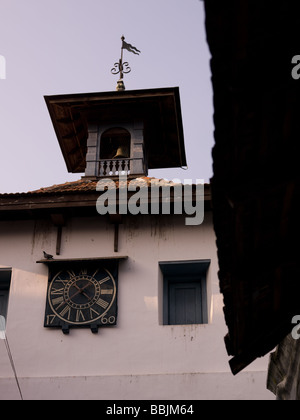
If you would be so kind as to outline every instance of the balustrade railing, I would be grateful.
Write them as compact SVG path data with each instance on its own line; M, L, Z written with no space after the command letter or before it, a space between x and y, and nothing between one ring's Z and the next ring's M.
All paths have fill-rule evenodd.
M95 176L102 177L111 177L123 175L143 175L147 174L147 169L143 158L121 158L117 159L109 159L91 160L87 161L87 164L95 167Z
M103 159L99 160L99 176L103 177L104 176L117 176L121 174L124 175L130 175L131 168L130 167L130 162L134 160L135 159L124 158L120 158L122 159Z

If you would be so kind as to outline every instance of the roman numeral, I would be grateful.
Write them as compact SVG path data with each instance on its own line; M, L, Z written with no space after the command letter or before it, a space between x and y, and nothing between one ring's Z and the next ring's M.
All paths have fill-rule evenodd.
M60 315L63 317L67 316L65 315L68 314L67 319L70 320L71 310L71 308L67 306L61 311Z
M90 308L90 318L92 319L96 317L100 316L100 314L92 308ZM93 315L94 314L96 315Z
M56 282L59 283L63 283L63 285L66 285L68 282L68 280L65 280L58 278L55 280L55 284Z
M82 321L85 321L85 318L82 312L83 311L77 310L76 317L76 322L80 322L80 318L82 318Z
M105 301L100 298L96 303L97 305L104 309L108 309L107 308L109 305L109 303Z
M64 302L64 298L62 297L60 297L52 300L52 303L55 307L56 305L60 305Z
M76 275L73 271L69 271L69 269L67 272L71 278L74 277L76 277Z
M100 281L99 282L100 285L110 280L110 277L109 276L105 278Z
M64 288L58 289L53 288L51 291L51 295L63 295L64 291Z
M86 276L88 272L88 270L86 269L82 270L81 269L80 275L82 276Z
M101 295L113 295L114 290L112 289L104 289L106 290L101 289Z

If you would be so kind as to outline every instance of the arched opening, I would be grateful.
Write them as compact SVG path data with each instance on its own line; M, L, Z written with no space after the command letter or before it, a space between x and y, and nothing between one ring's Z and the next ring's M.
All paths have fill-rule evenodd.
M130 148L131 138L130 134L126 129L117 127L119 128L112 128L104 132L101 137L100 146L100 159L126 159L130 158Z

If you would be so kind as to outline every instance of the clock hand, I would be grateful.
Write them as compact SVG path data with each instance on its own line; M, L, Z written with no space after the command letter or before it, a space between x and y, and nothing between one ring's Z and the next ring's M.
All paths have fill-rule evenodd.
M88 294L84 292L85 289L91 285L89 284L83 288L81 288L75 284L74 285L77 289L79 292L72 296L73 297L77 295L79 293L83 295L89 299L89 301L93 299L88 295Z
M87 300L89 301L93 300L92 299L89 295L84 292L82 294L89 299Z
M82 292L92 284L88 283L87 285L82 288L79 288L75 283L75 286L78 290L75 294L68 298L70 299L67 300L71 300L80 293L82 294Z

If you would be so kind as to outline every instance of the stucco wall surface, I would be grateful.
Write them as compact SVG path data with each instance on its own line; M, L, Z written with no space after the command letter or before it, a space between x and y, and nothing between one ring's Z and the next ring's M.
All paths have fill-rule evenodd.
M0 223L0 268L12 267L12 278L7 323L7 336L24 396L29 399L149 399L246 399L273 398L265 386L268 360L264 358L254 363L245 373L235 378L231 375L223 339L227 331L224 321L222 296L219 292L217 255L210 212L201 226L185 226L184 218L177 216L156 217L152 216L126 217L120 226L119 239L119 254L129 258L119 264L118 323L116 327L100 329L96 336L87 329L72 329L69 336L63 335L61 331L43 328L48 278L48 266L35 262L43 258L42 250L55 254L56 229L48 220ZM211 259L207 280L209 323L205 325L171 326L162 326L162 305L163 281L159 266L160 261L202 260ZM61 258L113 257L114 226L104 217L69 219L63 230ZM17 398L18 394L4 343L0 341L0 399Z

